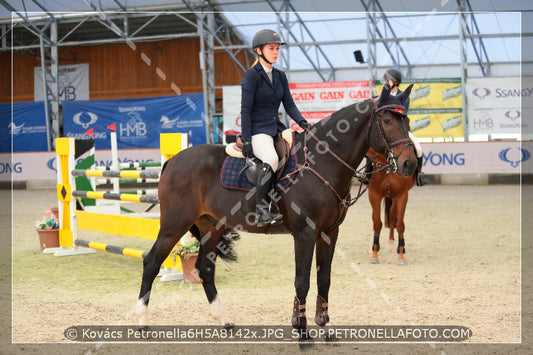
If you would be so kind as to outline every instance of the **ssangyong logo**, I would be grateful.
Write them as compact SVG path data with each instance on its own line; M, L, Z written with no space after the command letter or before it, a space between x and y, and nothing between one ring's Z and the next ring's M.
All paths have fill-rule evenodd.
M82 126L84 129L88 129L91 125L97 122L98 118L98 117L95 113L91 112L77 112L73 117L73 122L77 124Z
M531 157L531 153L528 150L520 148L507 148L500 151L499 156L500 160L510 164L514 168L518 167L521 163L527 161Z
M473 94L481 99L483 99L491 94L491 91L487 88L477 88L472 91Z

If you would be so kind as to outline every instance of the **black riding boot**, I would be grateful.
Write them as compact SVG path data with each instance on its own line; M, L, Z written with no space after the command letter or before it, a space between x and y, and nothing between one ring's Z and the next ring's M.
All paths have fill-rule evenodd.
M415 174L416 182L417 186L423 186L427 184L427 180L423 177L422 169L423 161L423 156L418 158L417 157L418 166L415 172Z
M281 213L272 215L270 209L270 205L271 199L268 193L271 191L275 177L273 170L269 164L263 162L263 165L258 176L256 186L256 223L258 227L261 227L270 224L280 224L282 217Z

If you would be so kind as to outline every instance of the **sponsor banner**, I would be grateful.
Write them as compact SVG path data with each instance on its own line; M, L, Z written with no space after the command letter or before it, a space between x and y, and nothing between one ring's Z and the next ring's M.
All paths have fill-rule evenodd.
M475 133L477 134L482 133L486 134L501 133L515 134L520 133L521 129L526 130L531 129L528 124L528 120L521 120L521 111L517 108L474 108L468 110L469 128L471 134Z
M77 64L73 65L60 65L58 68L59 97L61 102L79 100L89 100L89 64ZM34 67L34 101L42 101L44 100L42 67ZM53 81L47 72L47 81ZM49 95L48 100L53 98Z
M28 102L9 104L0 104L0 122L2 122L0 129L0 152L48 151L47 141L46 126L45 107L43 101L39 102Z
M290 83L289 86L294 101L301 112L317 112L329 111L333 112L354 103L370 98L369 85L369 81L342 81L340 82L297 83Z
M462 87L460 79L451 79L446 82L421 82L413 81L414 85L410 97L410 109L425 108L462 108ZM401 87L405 89L410 82L404 82Z
M449 138L464 137L463 126L463 119L461 110L457 110L457 112L449 112L446 110L439 111L435 110L428 110L424 113L423 110L410 110L408 116L410 120L410 124L411 130L416 137L445 138ZM421 112L423 113L412 113L414 112Z
M81 139L94 137L96 149L110 149L109 131L114 129L117 133L118 149L143 148L159 148L159 133L188 133L189 142L195 145L206 143L205 116L203 94L189 94L185 95L148 98L113 100L73 101L63 103L64 136Z
M462 87L460 78L444 78L442 79L412 80L403 82L400 86L400 90L405 90L409 84L413 83L414 85L410 95L410 101L408 115L411 122L411 129L416 137L421 138L464 138L464 132L462 110ZM376 92L381 94L382 85L376 85Z
M55 152L35 152L33 153L8 153L0 154L0 181L14 180L15 181L40 180L57 180L57 169L56 156ZM118 151L118 157L119 163L146 162L161 161L161 155L159 149L128 149ZM100 166L112 166L111 154L111 150L96 150L95 155L95 165Z
M521 104L521 98L533 98L533 86L529 87L521 87L521 77L491 77L489 78L468 78L466 89L469 108L512 108L519 109ZM532 100L524 100L527 102Z
M297 83L288 83L294 102L304 117L312 124L340 109L351 104L370 98L369 85L369 81L344 81L340 82ZM224 86L223 91L224 123L224 135L230 135L241 134L240 114L241 90L240 86ZM295 130L301 130L298 125L291 120L290 123L291 128Z
M241 109L241 86L223 86L223 127L224 135L236 135L241 133L240 111Z
M533 173L531 161L531 156L533 152L533 142L524 142L510 141L508 142L476 142L454 143L423 143L422 146L424 161L423 171L428 174L495 173L511 174L526 173Z
M533 142L480 142L466 142L464 143L422 143L424 162L423 172L429 174L446 174L501 173L506 174L533 173ZM41 152L39 153L6 153L0 154L0 180L56 180L56 157L54 152ZM143 162L160 161L160 154L159 149L125 149L118 152L120 162ZM111 166L111 150L96 150L95 155L95 164L99 166Z
M528 125L527 120L522 118L524 109L533 107L533 86L528 86L529 80L525 80L518 77L505 77L501 78L473 78L468 80L467 88L469 134L519 134L522 130L527 132L531 129Z

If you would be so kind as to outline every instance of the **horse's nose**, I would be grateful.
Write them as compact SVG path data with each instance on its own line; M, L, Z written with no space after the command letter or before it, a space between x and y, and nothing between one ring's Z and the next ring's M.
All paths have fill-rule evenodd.
M415 160L411 159L406 159L403 164L403 170L404 176L408 176L413 174L417 166L417 162Z

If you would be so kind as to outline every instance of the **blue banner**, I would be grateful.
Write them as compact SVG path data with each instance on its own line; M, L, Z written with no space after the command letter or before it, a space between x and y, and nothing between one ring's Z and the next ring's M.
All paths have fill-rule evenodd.
M68 101L63 102L64 136L80 139L95 138L95 149L110 149L109 133L113 130L117 132L118 149L139 148L159 148L159 133L187 133L190 144L196 145L206 143L205 120L205 112L203 98L203 93L174 96L110 100Z
M26 102L10 104L0 104L0 152L11 152L46 151L48 150L47 142L45 108L44 102L39 101L37 102ZM10 145L13 137L13 147Z

